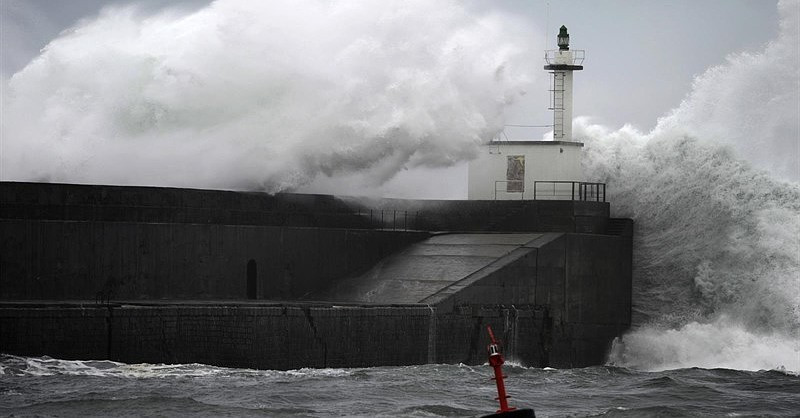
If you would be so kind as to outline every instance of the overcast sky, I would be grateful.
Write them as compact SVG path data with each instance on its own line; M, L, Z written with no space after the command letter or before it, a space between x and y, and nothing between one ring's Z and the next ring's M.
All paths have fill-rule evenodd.
M572 47L586 50L585 69L575 75L575 116L595 116L598 122L615 127L628 122L643 130L651 129L660 115L677 105L690 90L692 79L710 66L722 63L726 55L745 50L759 51L778 32L778 18L775 1L738 0L602 1L517 1L495 2L505 10L522 16L538 28L548 27L548 48L553 48L555 32L562 23L569 28ZM523 109L517 109L516 117L524 118ZM475 2L482 7L489 7L490 2ZM538 112L536 119L549 116ZM546 99L548 94L535 92Z
M629 123L644 131L653 127L658 117L677 105L689 91L693 77L713 65L720 64L729 53L759 49L778 32L776 1L766 0L690 0L650 1L612 0L594 1L470 0L468 6L480 12L502 11L529 22L531 27L548 36L549 48L553 48L553 39L558 27L563 24L569 27L573 48L586 50L585 70L576 75L574 115L595 117L597 122L616 127ZM166 1L162 0L127 1L81 0L0 0L2 14L0 68L5 78L24 67L51 40L83 18L92 18L105 6L134 3L146 10L166 8L198 9L209 2L205 0ZM539 67L530 69L536 74L540 91L532 91L509 111L509 122L523 124L548 123L551 115L546 110L548 96L545 71ZM508 134L517 138L538 137L541 133L523 129L509 129Z

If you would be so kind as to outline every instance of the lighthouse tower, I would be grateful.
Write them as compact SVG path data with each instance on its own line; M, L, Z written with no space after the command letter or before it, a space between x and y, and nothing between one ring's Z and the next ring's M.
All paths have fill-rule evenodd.
M551 109L554 115L553 124L553 141L572 141L572 105L573 71L583 70L584 50L578 50L570 51L569 46L569 36L566 26L561 25L557 39L559 49L545 51L545 58L546 64L543 68L552 74L551 95Z
M587 187L600 187L595 183L584 183L581 167L581 150L584 144L572 139L572 105L573 71L583 70L584 50L569 50L569 35L565 26L561 26L557 39L559 49L545 51L545 68L552 74L550 108L553 112L553 140L505 139L496 138L486 143L478 157L468 164L468 198L472 200L528 200L532 199L581 200L588 196Z

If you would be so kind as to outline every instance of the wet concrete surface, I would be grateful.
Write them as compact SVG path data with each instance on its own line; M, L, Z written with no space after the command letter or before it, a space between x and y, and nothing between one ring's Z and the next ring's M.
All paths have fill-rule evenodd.
M497 234L493 233L481 234L441 234L415 244L404 250L383 260L364 274L338 283L336 287L311 295L312 300L360 303L418 303L424 299L504 257L516 249L538 238L542 234Z

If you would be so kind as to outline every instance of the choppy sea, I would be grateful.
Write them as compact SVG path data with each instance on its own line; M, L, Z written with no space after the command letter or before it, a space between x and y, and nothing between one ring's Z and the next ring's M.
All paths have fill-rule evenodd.
M472 417L493 412L497 408L490 366L434 365L340 369L305 369L282 371L223 368L197 364L127 364L108 361L72 361L41 357L34 358L3 355L0 359L0 415L17 417L198 416L322 417L339 416L370 417ZM723 416L748 417L800 415L800 377L794 373L778 370L748 371L692 368L650 372L607 366L563 370L520 367L512 362L505 365L511 406L534 408L538 417L666 417Z

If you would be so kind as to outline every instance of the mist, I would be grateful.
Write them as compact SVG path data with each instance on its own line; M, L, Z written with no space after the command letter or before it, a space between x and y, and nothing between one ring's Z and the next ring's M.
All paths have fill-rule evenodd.
M524 41L531 35L512 18L489 14L473 15L456 2L397 1L391 4L303 1L288 5L230 0L220 0L196 11L145 12L134 6L106 8L95 18L84 20L48 44L38 57L4 83L0 179L11 180L144 185L277 191L291 191L320 177L356 175L366 185L381 185L402 170L418 167L447 167L475 156L480 144L495 136L504 126L503 112L532 81L529 69L534 59Z

